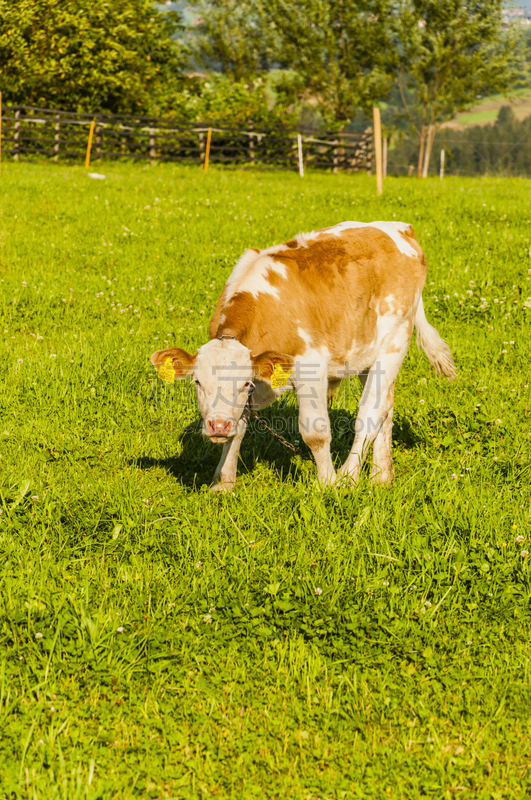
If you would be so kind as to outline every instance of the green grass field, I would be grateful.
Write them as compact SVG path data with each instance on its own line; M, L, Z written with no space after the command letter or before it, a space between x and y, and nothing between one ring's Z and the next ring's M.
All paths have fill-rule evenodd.
M389 179L382 198L376 197L374 177L248 172L99 165L107 180L90 180L81 168L7 163L1 172L1 312L3 381L1 387L1 659L0 798L266 798L316 800L343 798L526 798L531 794L530 487L529 321L531 314L531 187L518 179ZM430 272L424 294L427 316L452 347L460 377L453 386L437 376L413 343L397 382L394 436L396 480L391 488L372 487L365 476L353 490L317 490L313 464L290 454L266 433L249 434L244 441L236 491L219 497L208 490L219 452L196 432L197 413L187 382L172 386L157 380L148 356L168 343L192 349L206 340L208 318L220 290L240 252L347 219L409 221L427 254ZM354 418L359 386L354 378L333 402L332 419ZM334 459L344 460L352 440L340 424L333 441ZM294 421L297 411L292 400L264 415Z

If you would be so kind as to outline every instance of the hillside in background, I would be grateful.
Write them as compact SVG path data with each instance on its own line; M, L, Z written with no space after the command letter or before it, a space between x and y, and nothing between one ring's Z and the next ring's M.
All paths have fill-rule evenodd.
M517 120L523 120L531 115L531 91L528 89L521 89L516 91L513 97L509 98L498 95L484 98L467 112L459 115L453 120L445 124L443 127L449 129L460 130L472 125L482 125L494 123L497 118L501 107L509 105L512 109Z

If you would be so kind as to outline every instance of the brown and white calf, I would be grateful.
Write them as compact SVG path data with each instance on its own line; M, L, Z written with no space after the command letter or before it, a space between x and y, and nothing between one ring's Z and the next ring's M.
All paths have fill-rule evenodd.
M254 387L253 406L259 410L273 403L281 393L294 388L298 397L300 434L315 458L319 482L330 485L338 479L357 480L369 447L373 446L371 477L379 483L389 483L394 477L392 458L392 422L395 381L405 357L415 324L419 341L433 367L452 381L456 374L450 349L426 318L421 297L427 271L426 260L410 225L398 222L346 223L300 235L285 243L264 250L248 249L237 262L219 299L209 327L210 340L192 355L177 347L158 351L150 357L155 368L173 369L176 378L194 375L205 436L224 445L212 488L228 490L235 485L238 454L249 418L248 397ZM330 455L331 428L327 408L327 394L337 388L342 378L358 374L363 386L352 448L337 476ZM276 387L277 365L282 365L286 385Z

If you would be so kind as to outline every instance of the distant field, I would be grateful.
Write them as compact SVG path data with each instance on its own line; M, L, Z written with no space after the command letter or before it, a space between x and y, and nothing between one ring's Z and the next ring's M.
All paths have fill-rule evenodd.
M100 165L107 180L92 180L78 167L2 163L0 232L2 361L0 448L1 658L0 796L8 798L226 798L331 799L529 798L531 790L531 628L530 623L531 461L529 338L531 309L531 187L517 179L388 179L383 198L376 198L374 177L290 174ZM437 376L413 343L397 383L394 440L396 481L390 489L370 487L366 473L354 490L316 490L314 465L290 454L267 434L255 433L244 440L237 489L229 496L212 495L208 489L219 451L194 431L197 411L187 383L174 387L156 380L148 355L168 343L192 349L204 342L211 308L237 258L247 246L263 247L345 219L409 221L427 254L430 272L424 294L426 313L453 349L460 377L452 386ZM333 403L332 418L355 416L359 385L353 378ZM352 440L340 428L331 445L336 462L344 460ZM296 409L291 403L264 413L294 421Z
M496 95L486 98L473 107L466 113L458 115L455 120L445 124L444 128L463 129L470 125L474 125L491 123L495 121L501 107L510 105L514 112L517 119L524 119L531 116L531 92L527 89L517 90L514 96L508 98L501 95Z

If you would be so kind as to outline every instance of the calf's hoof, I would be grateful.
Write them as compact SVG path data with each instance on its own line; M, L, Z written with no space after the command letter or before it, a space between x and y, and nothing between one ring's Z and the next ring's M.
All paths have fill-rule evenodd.
M385 469L373 464L371 468L370 481L373 484L384 486L390 486L394 479L394 471L393 467Z
M335 485L337 480L337 476L335 472L317 478L317 484L319 488L323 489L331 487Z
M349 470L343 467L338 471L337 478L337 486L352 486L358 482L359 478L360 470L358 466L357 466Z
M235 482L225 482L219 481L212 484L210 488L212 492L231 492L235 487Z

